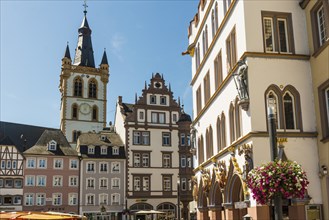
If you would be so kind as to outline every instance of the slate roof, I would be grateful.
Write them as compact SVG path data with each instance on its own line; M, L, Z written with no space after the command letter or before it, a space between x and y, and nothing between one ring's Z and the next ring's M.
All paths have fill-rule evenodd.
M125 152L124 145L120 137L117 133L113 132L101 132L101 134L97 133L83 133L79 136L78 140L77 151L80 152L83 157L94 158L99 158L124 159L125 157ZM103 146L108 146L108 152L105 156L100 153L100 147ZM91 145L95 146L95 153L93 154L88 154L88 146L89 146ZM112 147L119 147L119 155L113 155L112 152ZM102 135L106 136L106 140L101 140Z
M38 140L34 146L24 152L24 154L50 155L69 156L77 156L78 152L70 146L70 145L61 130L45 130ZM56 150L49 150L48 147L48 143L53 140L56 141L57 145Z
M8 135L11 141L21 153L25 150L31 148L37 142L41 135L46 129L51 130L59 130L54 128L49 128L31 125L21 124L9 122L0 121L0 142L4 141L6 144L5 139Z

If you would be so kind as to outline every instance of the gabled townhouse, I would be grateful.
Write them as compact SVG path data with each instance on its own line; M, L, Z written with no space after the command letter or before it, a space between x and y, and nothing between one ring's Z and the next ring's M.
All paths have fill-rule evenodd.
M323 219L329 219L329 177L328 173L329 165L329 2L325 0L309 1L311 0L302 0L300 3L301 8L304 9L306 18L308 41L310 56L310 60L312 76L314 98L317 127L318 134L317 139L319 155L319 176L321 180L321 184L323 203Z
M25 179L23 185L24 196L23 209L25 211L52 211L70 213L78 213L79 181L79 173L80 167L78 153L70 145L63 134L60 130L45 130L35 145L23 152L25 158L24 171L24 177Z
M42 133L47 129L52 129L43 127L6 122L1 121L0 124L0 211L19 211L23 210L23 196L24 174L24 167L25 159L22 152L34 145L37 141Z
M318 160L317 133L311 70L305 14L298 1L286 1L278 3L277 1L200 0L196 15L190 23L188 30L189 45L185 53L192 57L192 77L193 107L192 138L196 152L196 164L195 172L197 179L195 187L198 215L198 219L240 219L248 213L253 219L270 219L273 213L273 206L257 204L246 185L247 175L252 168L272 160L268 124L269 107L273 108L276 119L276 130L279 144L283 149L283 158L298 162L306 172L310 183L304 199L300 200L294 198L283 201L283 217L291 219L305 219L309 205L317 207L323 203L320 184Z
M158 214L157 217L171 219L177 218L178 213L176 204L178 204L178 180L180 179L180 183L184 192L188 190L188 186L187 182L191 177L186 175L190 172L184 172L180 167L180 153L182 158L188 156L180 143L179 135L186 135L184 141L188 142L188 132L186 127L181 129L177 123L181 115L181 109L179 103L174 99L171 87L166 85L164 78L159 73L153 74L149 84L145 82L145 86L140 97L136 97L135 103L133 104L123 102L122 97L118 97L115 119L115 127L118 134L120 135L124 142L127 156L126 163L126 189L127 207L131 214L142 210L153 210L164 212L163 214ZM132 217L142 219L146 216L136 214ZM185 196L184 205L186 211L186 203L188 196L182 193ZM184 159L182 159L184 167L187 167ZM181 179L178 175L182 174Z
M88 133L83 133L79 136L77 144L77 150L80 156L81 162L80 181L80 190L79 195L81 195L79 199L80 203L80 213L91 219L101 218L118 220L122 218L126 203L125 198L125 158L126 158L124 145L119 135L115 132L113 127L108 128L104 128L101 132L97 133L90 132Z
M24 159L22 155L8 136L0 139L0 210L22 211L23 183L24 178L23 173L23 161Z

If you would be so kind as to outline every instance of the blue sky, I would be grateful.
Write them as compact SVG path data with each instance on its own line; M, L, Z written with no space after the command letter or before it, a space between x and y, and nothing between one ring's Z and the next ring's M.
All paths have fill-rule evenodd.
M152 74L158 72L164 75L167 84L171 84L175 99L179 97L183 100L186 112L192 115L192 97L190 84L191 78L191 58L187 56L181 56L181 52L185 51L188 45L187 30L189 23L197 11L198 0L126 1L93 1L88 1L87 16L89 24L92 30L92 40L96 66L100 63L104 48L106 48L110 70L110 80L108 86L107 121L113 121L117 96L122 95L124 102L133 103L135 99L135 92L140 96L146 80L148 84ZM58 128L60 120L60 93L58 89L61 64L67 42L69 42L70 51L73 59L78 37L78 30L83 18L83 1L8 1L0 0L1 4L1 79L0 120L19 123Z

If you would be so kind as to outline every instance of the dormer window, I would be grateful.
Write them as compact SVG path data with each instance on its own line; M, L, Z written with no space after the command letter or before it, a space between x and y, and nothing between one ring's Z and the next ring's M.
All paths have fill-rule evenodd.
M88 154L94 154L95 152L95 147L91 145L89 146L88 147Z
M101 135L100 139L102 140L100 141L105 141L106 139L106 135Z
M112 150L112 154L115 155L119 155L119 148L117 147L113 147Z
M150 98L150 104L156 104L156 96L155 95L151 95Z
M101 146L101 155L107 155L107 151L108 147L106 146Z
M48 150L53 151L57 150L56 149L57 144L56 141L52 140L48 143Z

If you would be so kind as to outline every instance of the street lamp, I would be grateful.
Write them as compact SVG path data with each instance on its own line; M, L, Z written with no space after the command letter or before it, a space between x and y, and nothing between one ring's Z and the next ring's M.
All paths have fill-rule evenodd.
M178 202L177 206L178 212L177 214L178 220L180 220L180 179L178 176L177 183L177 204Z
M267 101L268 113L268 125L269 135L271 150L271 160L274 161L278 159L277 144L276 125L276 116L275 112L276 110L276 106L275 99L271 97L268 97ZM281 196L277 195L274 198L274 214L275 220L282 220L283 216L282 211L282 200Z

